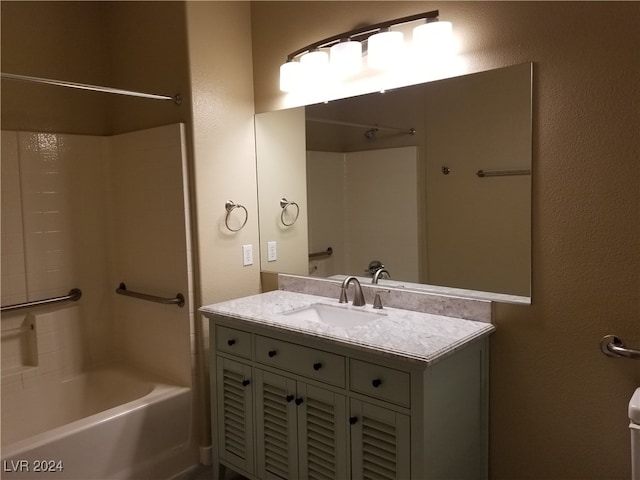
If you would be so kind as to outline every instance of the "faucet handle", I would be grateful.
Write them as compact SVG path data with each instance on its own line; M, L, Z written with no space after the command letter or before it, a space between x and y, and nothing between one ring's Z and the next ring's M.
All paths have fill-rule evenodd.
M390 290L378 290L375 292L375 296L373 304L373 308L376 309L383 309L382 301L380 295L380 293L390 293Z

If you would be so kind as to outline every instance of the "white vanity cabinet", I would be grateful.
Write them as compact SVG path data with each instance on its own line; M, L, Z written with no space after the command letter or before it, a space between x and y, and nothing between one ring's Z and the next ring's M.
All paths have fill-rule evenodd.
M431 365L395 354L390 355L332 340L209 313L212 340L211 371L214 475L221 475L226 466L250 479L300 479L427 480L431 478L481 479L487 477L486 340L480 338Z

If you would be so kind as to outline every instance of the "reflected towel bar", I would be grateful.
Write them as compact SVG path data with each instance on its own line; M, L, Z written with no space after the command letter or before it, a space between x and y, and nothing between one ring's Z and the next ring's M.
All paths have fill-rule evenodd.
M333 252L333 251L332 247L328 247L326 251L311 253L308 255L309 259L314 258L326 256L331 256Z
M527 169L521 169L517 170L478 170L476 174L479 178L498 176L510 176L527 175L531 175L531 170Z
M114 291L118 294L148 301L156 303L172 305L173 303L179 307L183 307L185 304L184 296L180 293L176 294L175 298L169 298L156 296L132 291L127 290L125 283L120 283L119 287Z
M82 295L81 289L75 288L69 291L68 295L51 298L47 299L39 300L17 304L6 306L0 307L0 312L14 311L15 310L26 308L39 306L68 301L76 301L80 299Z
M601 339L600 344L601 351L607 356L618 357L624 357L634 359L640 359L640 350L626 348L620 338L614 335L606 335Z

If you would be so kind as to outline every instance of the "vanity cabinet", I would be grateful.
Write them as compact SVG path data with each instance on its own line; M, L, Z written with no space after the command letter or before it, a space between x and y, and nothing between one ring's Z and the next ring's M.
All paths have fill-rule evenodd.
M210 315L214 349L211 353L212 418L214 437L218 441L213 446L214 474L221 478L226 466L251 479L269 480L286 479L422 480L445 478L486 478L486 347L484 339L477 341L431 366L397 356L386 356L335 341L267 327L217 315Z

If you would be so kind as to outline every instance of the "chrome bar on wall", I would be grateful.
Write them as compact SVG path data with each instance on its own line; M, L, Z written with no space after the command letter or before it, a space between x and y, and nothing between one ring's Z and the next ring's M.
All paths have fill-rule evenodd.
M484 177L507 176L530 175L532 171L529 169L519 169L515 170L478 170L476 173L477 176L482 178Z
M175 96L159 95L127 90L101 86L51 79L22 75L6 73L0 73L0 77L4 79L20 81L66 87L90 91L131 96L149 99L162 100L171 100L177 105L182 104L182 98L180 94L176 94Z
M614 335L606 335L601 339L600 344L601 351L607 356L618 357L624 357L634 359L640 359L640 350L626 348L620 338Z
M328 247L326 251L311 253L308 255L309 259L314 258L316 258L326 256L331 256L333 252L333 251L332 247Z
M177 306L182 308L185 304L184 296L180 293L176 294L174 298L161 297L137 292L127 290L125 283L120 283L119 287L114 291L118 294L156 303L173 305L172 304L178 305Z
M33 307L68 301L76 301L80 299L82 295L82 293L80 289L75 288L71 289L67 295L46 299L5 306L0 307L0 312L12 311L25 308Z
M403 132L412 135L416 134L415 128L407 128L388 126L369 124L364 124L328 119L317 118L311 117L307 117L306 121L317 123L321 123L344 126L363 128L373 129L378 130L386 130Z

